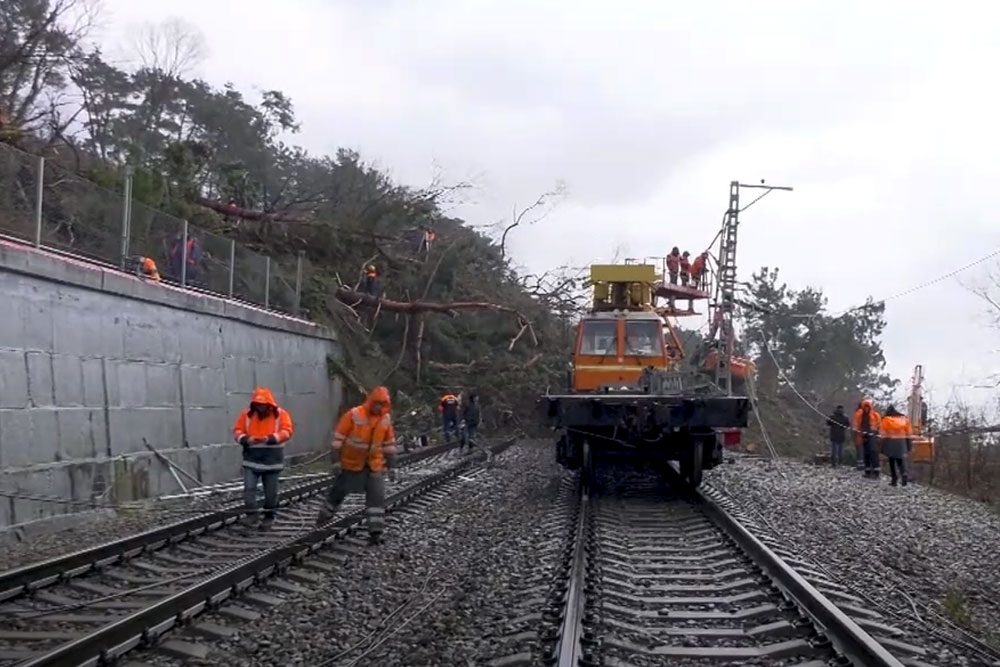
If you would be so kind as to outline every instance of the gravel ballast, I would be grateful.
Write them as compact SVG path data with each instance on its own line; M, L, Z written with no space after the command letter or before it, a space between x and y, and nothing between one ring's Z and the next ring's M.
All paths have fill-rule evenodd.
M348 561L322 576L322 580L305 590L282 595L284 603L262 612L260 620L232 625L240 634L234 639L206 641L210 653L198 664L313 667L339 655L331 665L488 665L495 661L508 667L539 663L544 624L539 615L547 604L574 521L570 513L572 490L567 474L556 465L550 443L519 443L480 468L463 474L447 493L419 512L391 512L382 546L359 546ZM147 651L130 657L160 667L177 664L173 659Z
M837 469L788 461L775 463L739 457L734 465L723 465L706 474L706 483L728 496L741 509L760 518L764 525L791 548L826 569L844 584L895 612L894 620L905 621L910 629L924 636L934 664L984 664L981 657L936 635L941 632L956 637L955 624L1000 649L1000 515L983 504L916 484L891 488L885 476L877 482L863 478L860 471L844 467Z

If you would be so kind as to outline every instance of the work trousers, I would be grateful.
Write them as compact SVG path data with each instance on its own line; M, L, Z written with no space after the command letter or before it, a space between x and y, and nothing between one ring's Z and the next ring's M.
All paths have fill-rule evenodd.
M442 432L445 443L449 443L453 437L458 438L458 420L457 416L444 415L442 419Z
M669 274L669 282L672 284L676 285L678 282L678 275L679 275L677 271L670 271Z
M365 492L365 514L370 534L380 534L384 528L385 504L385 484L384 473L380 471L374 472L367 468L360 471L342 471L330 488L324 503L324 509L332 516L339 508L348 494Z
M844 442L842 441L831 441L831 465L835 467L840 465L842 461Z
M273 520L276 507L278 503L279 470L259 471L244 466L244 503L248 516L257 512L257 495L258 479L262 483L264 491L264 516L266 520Z
M866 476L879 477L880 467L879 454L877 448L877 441L875 437L865 437L863 443L864 464Z
M478 425L467 422L465 424L464 437L463 435L464 440L463 445L467 445L471 449L475 442L478 430Z
M855 444L856 455L855 462L855 466L858 470L864 468L864 454L863 445Z
M898 477L901 477L904 485L907 483L907 475L905 462L905 458L900 458L890 457L888 460L891 479L891 483L896 486L897 482L897 471L898 473Z

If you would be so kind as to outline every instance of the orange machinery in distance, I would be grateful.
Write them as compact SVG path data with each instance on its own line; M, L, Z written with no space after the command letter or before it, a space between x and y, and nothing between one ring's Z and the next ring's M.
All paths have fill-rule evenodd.
M926 404L922 398L923 370L921 365L916 365L912 379L912 386L907 406L907 416L913 429L913 433L911 458L914 463L929 463L934 460L935 450L935 442L933 437L927 433L927 420L928 412Z

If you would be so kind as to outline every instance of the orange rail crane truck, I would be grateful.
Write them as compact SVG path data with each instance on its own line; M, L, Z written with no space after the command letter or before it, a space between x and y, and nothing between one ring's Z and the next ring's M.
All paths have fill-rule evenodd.
M545 420L558 434L555 458L564 467L582 470L585 479L592 480L597 466L610 462L664 464L675 460L687 485L699 487L703 471L723 462L723 448L739 444L752 404L737 382L755 369L750 361L736 357L732 321L736 283L735 256L740 184L733 182L720 240L711 331L703 348L685 365L685 352L670 318L694 314L693 302L712 300L706 280L697 287L668 283L666 270L651 264L592 265L590 280L594 294L591 307L578 324L568 385L563 393L546 392L541 401ZM674 307L679 300L692 304L684 311Z

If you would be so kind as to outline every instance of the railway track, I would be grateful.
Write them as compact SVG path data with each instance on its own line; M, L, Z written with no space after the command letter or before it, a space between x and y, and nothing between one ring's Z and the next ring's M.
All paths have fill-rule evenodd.
M576 509L577 523L563 560L565 582L556 588L558 632L549 637L551 664L560 666L603 665L618 667L645 667L655 665L734 665L820 667L827 665L893 667L926 665L913 654L905 654L902 661L854 620L826 594L817 589L713 500L700 493L677 493L655 478L633 474L605 479L598 489L580 487ZM894 628L874 623L882 636L893 636Z
M243 592L257 582L285 570L333 542L362 522L363 497L351 496L345 504L340 519L318 530L313 526L321 493L332 481L331 477L285 490L273 528L265 532L249 529L240 522L240 508L233 506L101 546L0 574L0 666L9 667L73 666L109 664L132 648L155 644L161 635L207 609L238 619L251 617L253 612L229 599L241 596L253 603L267 603L267 595ZM445 483L478 461L485 453L464 456L450 447L438 447L403 455L405 484L388 485L387 509L398 509ZM513 440L492 446L496 452L509 446ZM299 573L298 581L308 583L308 573Z

